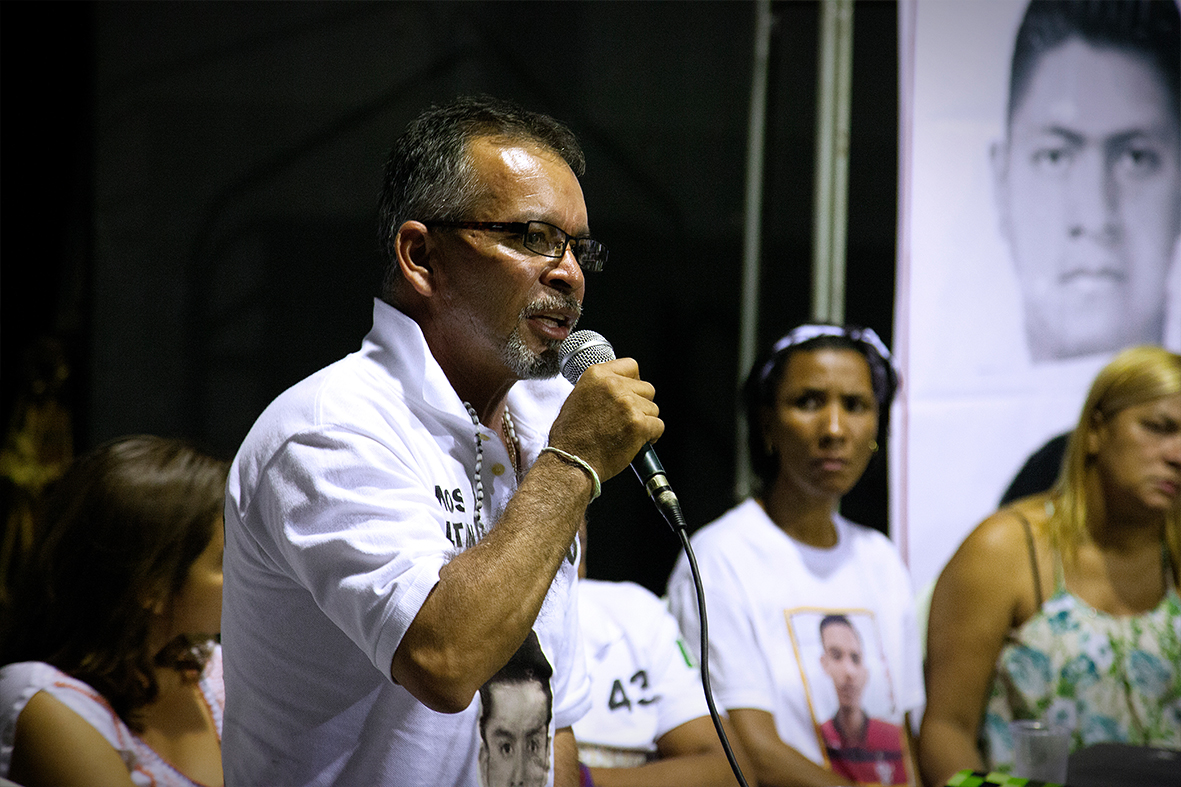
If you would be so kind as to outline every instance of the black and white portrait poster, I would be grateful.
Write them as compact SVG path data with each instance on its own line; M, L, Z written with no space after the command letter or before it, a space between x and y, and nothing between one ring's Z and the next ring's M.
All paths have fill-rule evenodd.
M968 532L992 511L1027 458L1051 438L1073 428L1091 380L1120 348L1147 343L1181 348L1181 112L1178 107L1177 7L1174 0L1066 3L1020 0L911 0L900 5L901 98L899 272L895 342L904 381L893 419L891 498L893 531L918 589L928 588Z
M552 784L553 700L552 678L553 670L540 645L536 632L530 631L525 641L510 660L479 689L479 731L480 742L478 758L481 787L547 787Z

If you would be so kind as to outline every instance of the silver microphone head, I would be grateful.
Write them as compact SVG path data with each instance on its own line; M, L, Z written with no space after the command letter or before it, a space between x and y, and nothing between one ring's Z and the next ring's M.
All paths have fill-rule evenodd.
M608 340L597 332L589 330L580 330L572 333L562 343L559 350L561 374L572 384L576 383L583 372L592 365L613 360L616 357L612 346Z

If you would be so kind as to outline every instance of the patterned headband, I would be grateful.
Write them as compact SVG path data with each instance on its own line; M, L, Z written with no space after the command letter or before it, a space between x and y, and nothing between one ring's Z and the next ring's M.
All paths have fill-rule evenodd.
M854 326L844 326L824 324L805 324L797 327L778 340L772 347L771 355L760 371L760 381L765 382L782 353L792 347L822 337L840 337L871 347L881 359L884 365L882 369L875 369L871 359L870 367L873 374L876 383L882 383L881 393L886 392L890 377L897 381L898 375L892 364L891 353L873 329ZM879 387L875 383L875 391Z

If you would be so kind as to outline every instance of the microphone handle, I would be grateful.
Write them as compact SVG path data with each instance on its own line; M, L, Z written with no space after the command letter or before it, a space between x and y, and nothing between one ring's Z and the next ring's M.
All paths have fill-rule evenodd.
M684 533L686 526L679 502L668 481L663 468L651 444L646 441L630 464L648 495L674 531ZM601 334L587 330L571 333L563 342L560 351L560 372L572 385L576 383L586 369L593 364L614 360L616 356L612 345Z
M679 502L668 481L663 467L650 443L646 441L632 461L631 465L647 494L675 530L679 526L677 522L684 522L681 518Z

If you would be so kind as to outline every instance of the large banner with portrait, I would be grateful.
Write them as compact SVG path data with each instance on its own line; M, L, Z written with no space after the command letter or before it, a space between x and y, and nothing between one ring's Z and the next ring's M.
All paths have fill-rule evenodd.
M893 422L891 494L893 529L918 589L927 588L971 528L994 510L1022 465L1043 444L1073 427L1093 376L1119 349L1144 342L1181 348L1181 177L1176 42L1171 51L1154 44L1150 15L1137 4L1122 2L1055 3L1021 0L912 0L900 6L901 111L899 272L895 338L904 381ZM1161 0L1163 9L1175 14L1174 0Z

